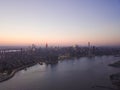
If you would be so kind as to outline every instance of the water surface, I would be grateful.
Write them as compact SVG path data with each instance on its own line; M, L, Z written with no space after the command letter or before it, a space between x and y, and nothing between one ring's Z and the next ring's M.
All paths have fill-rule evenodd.
M111 83L109 75L119 72L120 69L118 68L114 68L107 65L114 62L120 60L120 57L106 56L101 56L103 57L99 57L89 58L85 57L77 59L72 59L61 61L60 60L58 64L50 65L44 65L46 64L40 65L38 64L29 68L26 69L28 70L22 70L17 73L16 74L14 77L7 81L0 83L0 90L107 90L109 89L99 88L91 88L96 85L102 86L113 87L112 83Z

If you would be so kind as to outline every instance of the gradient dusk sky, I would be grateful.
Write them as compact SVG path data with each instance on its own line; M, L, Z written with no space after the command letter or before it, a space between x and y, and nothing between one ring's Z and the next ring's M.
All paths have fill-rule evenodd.
M30 45L33 43L37 45L41 45L46 43L46 42L51 45L72 45L76 44L81 45L86 45L88 41L95 45L120 45L120 0L0 0L0 45Z

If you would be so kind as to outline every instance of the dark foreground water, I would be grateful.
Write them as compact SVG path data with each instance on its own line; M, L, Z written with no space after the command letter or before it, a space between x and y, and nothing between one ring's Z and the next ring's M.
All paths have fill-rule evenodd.
M57 64L53 65L44 65L46 64L40 65L38 64L25 70L19 71L14 77L7 81L0 83L0 90L110 90L106 88L101 88L95 87L97 88L91 88L94 86L100 86L113 87L112 83L110 79L110 75L113 74L118 73L120 70L119 68L117 68L109 67L108 64L115 62L119 60L120 60L120 57L107 56L103 56L101 57L97 57L91 58L83 57L85 58L67 60L61 61Z

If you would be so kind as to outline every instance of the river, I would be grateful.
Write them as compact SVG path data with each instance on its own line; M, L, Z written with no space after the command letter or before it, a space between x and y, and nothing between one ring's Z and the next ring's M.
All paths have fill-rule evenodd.
M107 65L114 62L120 60L120 57L108 56L97 56L95 57L90 58L86 57L83 57L78 59L76 58L67 60L59 61L58 64L50 65L45 65L47 64L40 65L38 64L31 67L27 68L27 70L22 70L17 73L16 73L14 77L4 82L0 83L0 90L110 90L106 88L98 88L100 87L91 88L94 86L100 86L113 87L112 83L110 79L110 75L114 74L119 72L120 70L119 68L114 68Z

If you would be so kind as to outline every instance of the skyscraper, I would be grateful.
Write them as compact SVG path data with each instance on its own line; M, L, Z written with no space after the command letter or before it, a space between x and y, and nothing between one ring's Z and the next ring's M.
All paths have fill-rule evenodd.
M48 44L46 42L46 48L48 48Z
M90 44L90 42L88 42L88 56L91 56Z

